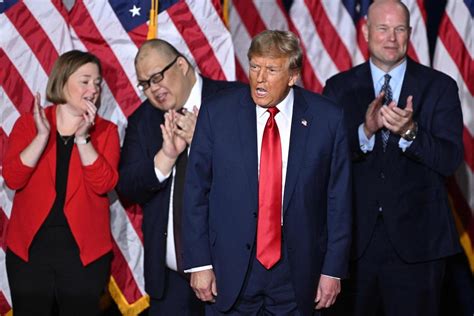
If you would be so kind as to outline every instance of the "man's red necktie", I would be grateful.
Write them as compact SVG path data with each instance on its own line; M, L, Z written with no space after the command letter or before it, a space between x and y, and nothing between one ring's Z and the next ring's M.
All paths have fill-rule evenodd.
M256 257L262 265L269 269L278 262L281 256L281 220L282 186L282 158L280 137L278 127L275 120L275 115L280 111L275 107L267 109L270 115L265 126L262 141L260 163L259 188L259 208L257 230L257 244Z

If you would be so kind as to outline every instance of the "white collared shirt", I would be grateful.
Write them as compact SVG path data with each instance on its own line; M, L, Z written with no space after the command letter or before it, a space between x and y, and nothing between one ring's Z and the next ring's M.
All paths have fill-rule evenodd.
M177 272L177 264L176 257L174 236L173 221L173 205L174 183L174 179L176 171L174 166L172 170L168 175L163 175L159 169L155 167L155 173L160 183L164 181L172 174L173 180L171 185L171 189L169 203L169 209L167 229L166 254L166 263L167 267ZM196 81L191 90L190 94L183 107L184 108L189 111L193 111L193 107L195 106L199 109L201 105L202 95L202 88L203 82L201 76L195 71Z
M279 109L279 113L275 116L275 120L278 127L280 138L282 154L282 207L283 205L284 191L286 179L286 173L288 161L289 148L291 129L291 124L293 111L294 95L293 89L290 89L288 95L278 104L275 106ZM256 106L257 132L258 158L258 174L260 174L260 163L262 140L265 126L270 115L266 108ZM283 210L282 212L282 224L283 222Z
M392 92L392 97L394 101L398 104L404 77L406 72L407 64L406 58L401 64L394 68L388 73L391 77L389 84L391 88ZM370 59L369 64L374 87L374 93L377 97L384 83L385 78L384 77L386 73L378 67ZM375 135L368 139L364 131L363 126L363 122L358 129L359 142L361 150L365 153L369 151L372 151L375 143ZM404 139L400 138L399 143L399 147L403 152L410 146L412 142Z

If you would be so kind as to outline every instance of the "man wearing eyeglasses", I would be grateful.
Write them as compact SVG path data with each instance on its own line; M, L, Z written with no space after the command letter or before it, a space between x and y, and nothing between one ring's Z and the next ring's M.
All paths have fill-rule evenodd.
M232 87L235 83L211 80L199 75L184 56L165 40L153 39L144 43L139 50L135 59L135 65L139 88L147 98L129 118L121 157L118 190L124 198L131 202L140 204L143 209L143 228L145 256L144 266L145 274L145 289L150 297L150 309L147 315L201 315L205 312L202 303L195 297L183 272L181 247L180 220L184 174L189 146L192 140L198 111L202 100L214 94L220 90Z

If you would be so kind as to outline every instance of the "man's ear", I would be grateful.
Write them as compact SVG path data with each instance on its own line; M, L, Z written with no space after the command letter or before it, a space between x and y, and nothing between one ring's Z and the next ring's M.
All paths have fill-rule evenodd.
M362 31L365 41L368 42L368 35L369 31L368 28L368 22L364 24L363 23L362 30Z
M293 87L291 86L295 85L298 79L300 74L299 70L293 69L294 70L290 70L290 76L288 84L288 86Z
M184 57L180 56L179 58L178 56L177 63L179 68L184 75L186 75L190 67L188 63Z

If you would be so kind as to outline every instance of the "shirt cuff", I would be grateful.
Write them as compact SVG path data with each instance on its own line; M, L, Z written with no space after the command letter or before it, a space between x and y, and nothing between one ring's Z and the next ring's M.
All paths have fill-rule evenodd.
M364 131L363 125L365 125L363 123L359 125L358 132L360 148L363 151L361 152L367 153L368 151L372 151L375 143L375 135L371 135L373 136L369 139L367 137Z
M408 147L414 142L412 141L408 141L403 138L400 138L399 143L398 143L400 150L401 148L404 153Z
M164 182L171 174L172 173L172 169L167 175L163 175L163 174L159 169L155 167L155 169L154 167L155 173L157 178L160 183Z
M185 270L183 271L186 273L190 273L213 269L213 266L211 265L207 265L205 266L197 267Z
M338 277L330 276L331 275L320 274L329 278L330 278L338 280L342 280Z

